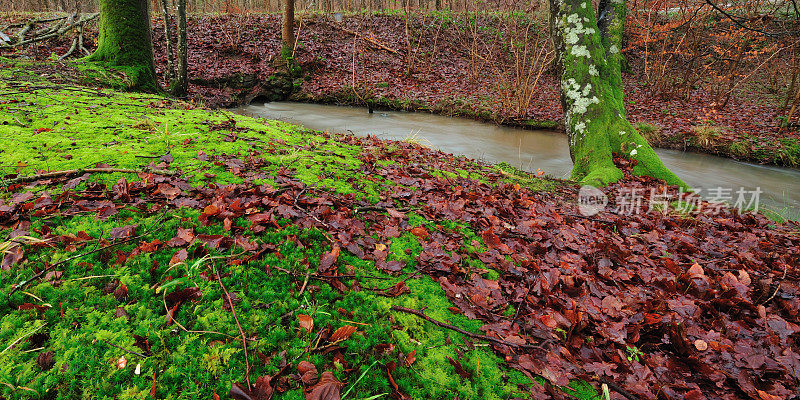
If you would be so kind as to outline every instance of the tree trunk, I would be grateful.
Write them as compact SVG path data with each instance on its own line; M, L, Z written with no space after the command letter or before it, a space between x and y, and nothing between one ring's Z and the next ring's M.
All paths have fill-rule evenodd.
M166 52L167 69L165 75L165 80L169 86L171 83L175 75L174 59L174 55L172 46L170 16L168 0L162 0L161 2L164 21Z
M177 97L185 97L188 92L188 54L187 31L186 0L178 0L179 37L178 42L177 75L172 89L172 94Z
M283 22L282 39L284 48L293 49L295 40L294 31L294 0L283 0L284 2Z
M149 11L149 5L147 0L99 0L100 15L98 47L94 53L84 60L99 63L118 68L128 74L132 82L132 88L145 91L158 91L158 86L156 81L152 47Z
M561 100L564 116L564 126L569 139L570 154L574 163L572 179L593 185L605 185L623 178L623 173L613 164L612 153L637 160L637 165L633 168L634 174L650 176L664 180L668 183L685 186L681 180L665 167L646 140L639 134L627 119L624 106L621 73L621 49L626 7L624 0L600 0L598 13L593 10L591 0L550 0L550 16L551 32L556 53L556 65L560 76Z

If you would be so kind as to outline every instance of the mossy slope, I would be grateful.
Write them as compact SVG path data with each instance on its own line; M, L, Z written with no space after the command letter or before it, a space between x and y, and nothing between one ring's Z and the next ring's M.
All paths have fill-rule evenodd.
M0 296L0 342L5 349L0 356L0 398L56 398L177 399L226 397L232 382L243 381L245 374L244 354L234 316L224 307L221 287L212 276L218 271L227 290L239 299L234 309L247 336L256 339L249 344L250 378L277 373L284 353L292 374L298 360L310 360L321 371L330 370L342 381L350 399L387 398L392 391L385 369L391 361L398 365L393 375L401 390L414 398L442 398L500 399L521 396L531 380L506 365L487 345L469 345L462 334L433 326L411 315L391 311L392 305L426 309L426 314L479 334L480 322L448 311L452 305L437 282L426 276L414 275L414 257L421 250L416 237L406 232L386 243L391 259L406 264L400 276L377 271L374 264L342 251L338 268L354 277L341 281L350 288L357 282L363 289L340 292L325 281L304 282L303 276L317 269L321 255L331 248L322 232L302 229L285 220L276 221L278 227L257 233L250 231L246 219L232 221L258 243L275 246L278 251L241 264L225 262L236 254L197 250L203 245L192 244L186 263L170 263L175 251L167 247L133 257L119 266L100 251L63 264L63 274L36 281L11 296ZM17 68L3 69L0 135L4 174L87 168L101 163L121 168L141 169L164 164L185 174L193 186L208 186L243 182L225 166L202 162L205 156L259 157L265 160L264 177L251 183L272 185L276 170L291 169L303 183L375 202L388 181L364 178L359 153L370 150L340 141L334 135L309 132L295 126L199 109L164 98L52 83ZM112 228L135 224L143 242L168 242L181 226L201 234L231 235L221 224L199 225L199 211L180 208L157 214L152 203L143 208L130 208L102 221L90 215L33 216L29 234L34 238L46 227L62 235L86 234L93 238L106 237ZM0 286L4 294L45 266L89 250L96 244L90 243L28 251L24 262L0 273ZM321 352L306 353L320 328L330 324L333 329L350 324L359 330L345 342L342 360ZM197 287L203 296L183 305L172 317L191 333L168 321L164 294L187 287ZM90 180L109 185L134 175L117 173L91 176ZM404 279L410 292L394 298L381 295ZM275 397L296 400L304 397L296 383ZM309 333L299 328L299 314L311 315L317 328ZM458 359L472 379L461 379L446 357ZM409 213L409 225L439 229L435 224ZM458 230L472 241L480 238L457 224L442 229ZM113 250L128 253L142 243L130 242ZM414 351L416 362L404 366L405 356ZM393 351L381 352L379 344L393 344ZM4 205L13 194L1 192ZM11 229L0 232L5 240ZM52 194L64 188L50 187Z

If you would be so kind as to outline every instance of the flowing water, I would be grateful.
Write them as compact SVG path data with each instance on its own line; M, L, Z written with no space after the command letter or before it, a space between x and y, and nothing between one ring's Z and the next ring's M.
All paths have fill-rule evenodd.
M454 118L424 113L394 112L390 111L370 113L364 108L298 103L274 102L263 104L253 104L235 109L236 113L268 119L277 119L299 124L311 129L335 132L348 132L363 136L370 134L384 139L413 140L428 147L492 163L505 162L526 171L541 170L555 178L568 178L572 167L565 134L517 129L460 118ZM800 170L751 164L714 156L663 149L656 149L663 162L689 185L700 190L699 194L708 196L723 187L722 197L729 197L735 203L739 189L748 191L744 197L749 201L753 198L752 191L760 190L759 200L761 205L792 219L800 219Z

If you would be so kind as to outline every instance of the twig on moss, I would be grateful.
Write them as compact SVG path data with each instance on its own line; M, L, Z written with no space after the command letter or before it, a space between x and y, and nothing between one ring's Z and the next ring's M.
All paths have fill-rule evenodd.
M5 348L4 350L0 351L0 354L2 354L9 349L27 337L31 336L33 334L48 324L46 322L41 325L17 339Z
M82 257L132 241L137 240L161 229L164 227L163 221L166 214L166 209L165 212L154 225L154 227L140 235L131 237L99 248L70 257L49 266L43 269L38 273L26 280L19 283L12 288L8 295L9 297L32 282L40 278L58 266Z
M246 368L245 379L247 385L247 389L250 390L251 386L249 376L250 371L250 367L247 346L247 340L235 311L235 308L231 298L227 290L221 280L221 278L214 264L212 262L212 267L213 267L216 278L223 292L231 310L233 316L242 338Z
M73 176L88 173L145 173L150 172L155 174L172 176L178 173L174 171L146 168L138 170L117 168L90 168L86 169L78 169L58 171L19 177L8 180L3 180L2 185L9 186L14 184L32 182L44 179Z
M128 350L120 346L115 345L103 339L99 339L108 345L124 351L130 354L138 356L144 358L148 358L148 356L144 355L145 354L135 352L130 350Z
M490 342L497 344L516 348L531 349L541 348L541 345L533 345L512 343L504 340L484 335L476 334L457 327L434 319L424 314L422 311L395 305L393 305L390 309L397 311L413 314L440 327L452 330L472 338Z

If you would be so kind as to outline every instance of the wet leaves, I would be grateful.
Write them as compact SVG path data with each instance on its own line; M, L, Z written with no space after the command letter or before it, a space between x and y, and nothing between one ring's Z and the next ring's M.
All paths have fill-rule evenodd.
M400 185L384 185L380 208L352 196L310 188L286 168L275 173L276 187L251 183L271 167L258 157L241 155L232 158L205 155L209 163L219 162L242 178L243 184L190 186L183 178L153 176L143 181L119 182L110 189L88 181L86 190L52 194L16 191L0 207L0 226L13 230L36 215L87 213L103 218L147 201L162 207L191 207L201 214L196 221L186 221L167 242L143 237L130 252L115 250L102 253L102 261L122 266L132 257L165 249L171 253L170 266L206 255L210 249L241 252L229 262L238 264L269 254L280 255L279 247L261 244L257 236L287 223L320 231L331 243L322 252L318 266L306 260L304 273L314 273L340 290L370 290L388 297L404 296L413 286L403 281L378 288L342 279L344 251L389 272L427 275L437 281L453 304L449 311L482 321L485 335L534 349L523 354L505 345L493 346L516 369L559 385L597 375L647 399L661 393L676 398L691 397L782 396L800 380L800 299L797 225L775 226L762 217L726 211L717 216L649 213L645 210L630 216L602 212L593 219L580 218L574 206L575 187L562 186L553 193L538 193L507 183L490 169L408 143L387 143L377 139L343 136L340 141L366 149L359 155L362 169L372 171L370 178L414 184L416 191ZM57 246L75 252L96 241L125 240L143 228L123 225L100 240L84 233L58 234L44 224L34 233L47 244L17 246L4 256L3 268L15 268L40 246ZM316 327L310 314L297 316L303 339L319 334L319 344L308 349L336 354L357 331L352 325ZM342 383L304 363L297 369L309 398L336 398ZM168 323L184 303L201 299L199 288L173 285L166 293ZM277 380L250 387L232 385L232 398L268 398ZM480 372L467 370L457 354L450 354L449 367L462 380L475 379ZM390 255L398 235L414 236L416 250ZM130 302L127 286L112 280L103 293ZM394 399L409 398L394 381L394 363L384 369ZM658 183L630 176L609 191L623 185L644 190ZM431 171L466 171L485 177L482 181L456 175L445 179ZM415 364L416 352L395 358L401 369ZM225 233L212 235L192 225L224 226ZM375 355L386 356L396 350L393 344L376 345ZM33 313L54 312L37 303L21 304ZM411 213L426 220L423 227L410 225ZM149 345L143 337L136 346L149 353ZM533 385L530 390L543 399L542 387ZM308 246L298 237L291 237L294 246ZM250 222L248 227L236 225L241 219ZM53 274L48 278L55 283L62 277ZM244 293L230 293L234 302Z

